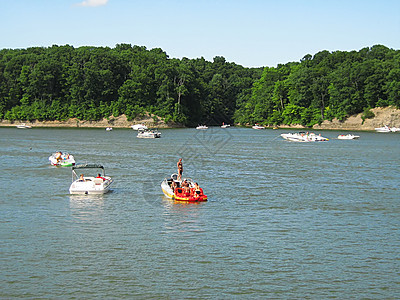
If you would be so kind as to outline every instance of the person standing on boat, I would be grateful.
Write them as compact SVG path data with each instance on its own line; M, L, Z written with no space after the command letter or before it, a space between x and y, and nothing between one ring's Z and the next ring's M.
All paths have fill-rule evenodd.
M182 180L183 166L182 159L181 157L177 163L178 175L178 180L180 181Z

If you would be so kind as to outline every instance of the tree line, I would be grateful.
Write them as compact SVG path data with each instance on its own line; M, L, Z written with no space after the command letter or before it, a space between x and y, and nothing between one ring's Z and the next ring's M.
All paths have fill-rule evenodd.
M140 115L153 114L167 122L171 121L188 126L204 123L214 125L222 123L299 124L310 126L335 117L342 120L353 114L363 112L365 117L372 117L369 109L379 106L400 106L400 51L377 45L350 52L337 51L333 52L321 51L313 56L308 54L298 62L291 62L274 67L248 68L226 61L224 57L218 56L211 62L204 59L171 58L161 49L157 48L149 50L142 46L133 46L129 44L119 44L114 47L74 47L70 45L21 49L0 49L0 119L12 120L66 120L70 118L95 121L105 118L117 117L124 113L130 121Z

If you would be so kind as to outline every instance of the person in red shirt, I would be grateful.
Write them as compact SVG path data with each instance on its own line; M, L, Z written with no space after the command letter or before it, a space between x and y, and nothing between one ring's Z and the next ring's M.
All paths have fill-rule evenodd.
M101 176L100 172L96 178L101 178L104 182L105 180L105 178Z

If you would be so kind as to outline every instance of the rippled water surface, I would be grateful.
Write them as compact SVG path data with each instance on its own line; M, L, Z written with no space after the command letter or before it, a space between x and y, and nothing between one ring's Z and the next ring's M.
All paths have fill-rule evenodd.
M339 132L329 131L318 132L332 140L324 143L290 143L278 136L283 130L257 130L241 128L211 128L205 132L192 129L162 130L162 139L137 139L133 130L123 129L107 132L103 129L32 129L0 128L0 238L0 298L175 298L276 298L280 299L307 298L360 298L395 299L400 293L400 133L359 132L360 140L335 140ZM57 150L66 151L74 155L78 163L102 163L115 181L109 194L101 196L70 196L68 190L71 180L71 169L50 167L48 157ZM210 201L200 204L176 203L162 196L160 185L163 178L176 171L176 161L183 156L185 176L194 178L208 195Z

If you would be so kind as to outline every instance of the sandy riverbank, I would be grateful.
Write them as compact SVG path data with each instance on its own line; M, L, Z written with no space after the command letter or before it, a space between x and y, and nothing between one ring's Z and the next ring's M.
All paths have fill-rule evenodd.
M74 118L66 121L38 121L30 122L16 121L12 122L5 120L0 120L0 126L16 126L17 124L24 123L33 127L71 127L94 128L104 128L108 127L119 128L130 128L131 125L138 124L144 124L150 128L178 128L183 126L173 123L166 123L162 120L154 121L153 116L150 117L138 118L132 121L128 121L125 115L120 116L115 118L113 117L99 121L82 121ZM375 114L375 117L370 119L366 119L363 124L362 113L350 117L346 120L342 122L336 119L330 121L326 120L320 125L314 125L313 129L339 130L368 131L387 125L393 127L400 127L400 110L393 107L386 107L384 108L375 108L370 110ZM285 128L300 129L305 127L299 125L294 125L290 126L280 125L279 128Z
M314 125L314 129L346 130L361 130L369 131L382 126L387 125L391 127L400 127L400 110L393 107L387 107L383 108L375 108L370 110L375 114L374 118L362 120L362 113L349 117L346 121L342 122L336 119L329 121L325 120L321 125Z
M342 122L336 119L334 119L331 121L326 120L319 125L318 124L313 126L313 129L320 130L334 130L357 131L373 131L377 128L382 126L387 125L391 127L400 127L400 110L393 107L387 107L383 108L375 108L370 110L375 114L375 118L367 119L363 122L362 117L363 113L351 116ZM279 125L278 128L293 129L305 129L308 128L301 125Z
M130 128L131 125L138 124L144 124L150 128L176 128L183 127L178 124L170 123L166 123L162 120L154 121L155 120L151 117L138 118L132 121L128 121L125 115L122 115L118 117L112 117L108 119L104 119L99 121L84 121L73 118L66 121L35 121L31 122L23 121L15 121L13 122L5 120L0 120L0 126L9 126L13 127L19 124L24 123L27 125L34 127L71 127L94 128L104 128L108 127L119 128Z

